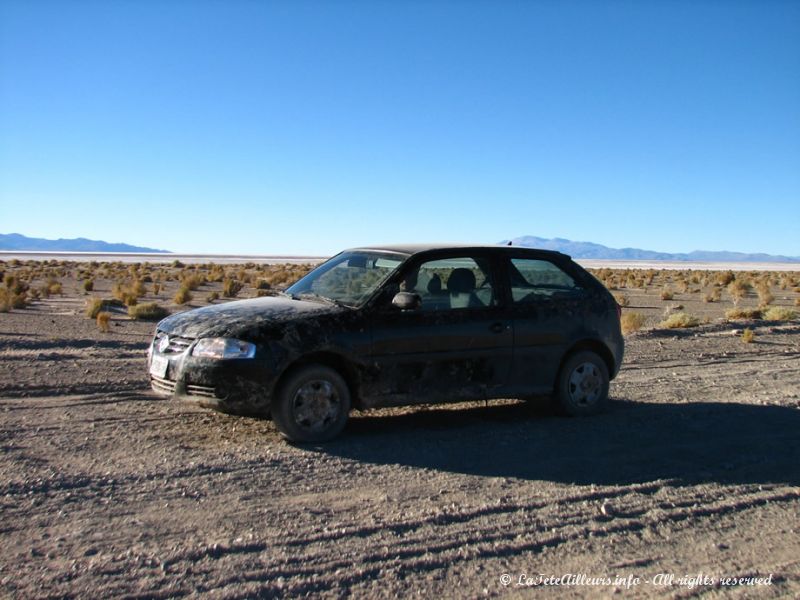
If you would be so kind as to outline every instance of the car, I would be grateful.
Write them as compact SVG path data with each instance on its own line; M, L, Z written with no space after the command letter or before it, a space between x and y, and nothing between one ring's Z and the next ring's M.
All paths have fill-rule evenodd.
M502 245L416 245L371 246L346 250L325 261L280 294L213 305L172 315L159 322L148 352L148 370L153 391L226 412L270 416L281 434L293 442L323 442L342 432L352 409L507 398L527 399L550 394L561 413L573 416L591 415L605 409L610 382L619 371L624 352L619 305L602 284L564 253Z

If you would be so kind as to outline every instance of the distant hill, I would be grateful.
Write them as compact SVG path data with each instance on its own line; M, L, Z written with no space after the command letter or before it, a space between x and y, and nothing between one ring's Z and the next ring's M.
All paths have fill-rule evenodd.
M51 252L103 252L152 253L169 253L169 251L135 246L122 243L111 243L83 238L50 240L41 238L32 238L16 233L0 234L0 251L28 251Z
M758 253L751 254L747 253L724 251L705 251L699 250L687 253L668 253L632 248L610 248L599 244L588 242L577 242L560 238L546 239L533 236L522 236L511 240L513 245L545 249L556 250L575 258L592 259L635 260L693 261L704 262L800 262L800 257L791 257ZM501 244L506 244L509 240L504 240Z

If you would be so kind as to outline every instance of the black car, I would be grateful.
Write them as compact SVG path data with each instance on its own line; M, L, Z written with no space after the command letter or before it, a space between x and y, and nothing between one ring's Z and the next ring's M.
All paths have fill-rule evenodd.
M225 412L271 415L281 434L293 441L320 441L332 438L344 428L350 409L497 398L524 398L553 394L562 413L582 416L600 411L607 401L609 382L619 371L624 349L617 303L603 285L563 253L506 246L468 246L402 245L349 249L329 259L277 296L229 302L172 315L159 323L147 360L154 391L193 400Z

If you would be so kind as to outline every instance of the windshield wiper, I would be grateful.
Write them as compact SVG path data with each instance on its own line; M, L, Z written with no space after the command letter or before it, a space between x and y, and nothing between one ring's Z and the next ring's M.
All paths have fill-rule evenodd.
M298 299L303 300L308 299L313 300L318 299L337 306L348 306L338 300L321 295L316 293L310 292L306 292L295 295L290 296L294 299Z

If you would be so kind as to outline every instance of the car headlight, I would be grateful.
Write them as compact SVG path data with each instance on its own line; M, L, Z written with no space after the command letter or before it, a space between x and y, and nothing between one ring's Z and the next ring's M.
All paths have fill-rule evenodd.
M195 345L192 351L192 356L197 357L220 359L245 359L254 357L256 348L254 344L236 339L228 338L205 338L199 340Z

